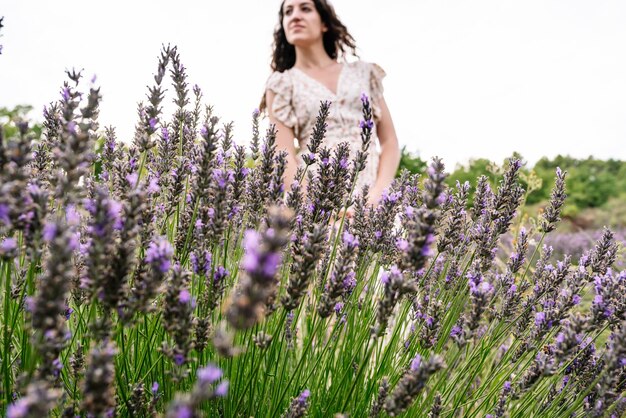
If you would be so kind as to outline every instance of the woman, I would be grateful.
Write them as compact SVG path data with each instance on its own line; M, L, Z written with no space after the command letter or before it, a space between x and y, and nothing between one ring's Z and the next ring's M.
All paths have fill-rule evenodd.
M344 140L350 143L352 157L360 147L361 94L365 93L371 99L375 125L366 168L359 175L356 191L366 184L370 187L369 203L375 204L392 181L398 168L400 156L398 142L392 120L383 96L382 79L386 73L375 64L358 61L350 63L337 61L348 50L356 56L354 39L336 15L332 6L325 0L284 0L279 11L279 24L274 34L274 52L271 66L273 71L266 84L265 103L260 107L268 109L270 122L277 126L277 147L288 151L285 185L291 185L298 165L302 163L294 143L294 138L298 139L300 150L305 150L319 110L320 101L328 100L332 102L327 122L328 126L324 145L331 148Z

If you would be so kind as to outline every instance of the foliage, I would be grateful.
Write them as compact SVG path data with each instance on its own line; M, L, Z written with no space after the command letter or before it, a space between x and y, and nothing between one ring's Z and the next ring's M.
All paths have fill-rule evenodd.
M549 182L550 176L558 166L569 173L569 187L570 203L573 207L573 212L577 213L581 209L591 207L599 207L606 203L611 197L626 193L626 183L622 175L626 172L626 163L618 160L609 160L605 161L591 158L582 160L564 156L558 156L552 160L544 158L536 163L534 169L540 177L544 180L544 184ZM529 197L529 203L535 203L547 199L549 195L549 187L545 186Z
M401 148L401 156L399 166L397 173L397 177L399 177L403 170L406 170L412 174L420 174L424 173L427 167L427 162L419 157L419 155L414 154L407 150L406 145Z
M20 128L24 129L28 129L35 139L39 139L41 136L43 128L41 124L35 123L29 126L29 114L33 109L33 107L29 105L18 105L11 109L4 107L0 107L0 123L3 128L5 137L12 137L17 135Z

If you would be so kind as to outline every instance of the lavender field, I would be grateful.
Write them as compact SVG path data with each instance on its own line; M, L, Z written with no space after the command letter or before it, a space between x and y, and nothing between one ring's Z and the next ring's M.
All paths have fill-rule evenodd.
M555 233L567 196L567 173L557 168L549 204L536 218L520 218L525 192L519 178L522 162L511 158L494 188L485 176L448 188L444 163L435 157L423 176L403 172L375 207L368 204L366 191L353 187L370 151L373 122L369 98L362 96L361 150L352 156L346 143L330 151L324 144L328 103L322 103L308 151L294 183L284 188L285 152L276 149L274 127L260 133L261 114L252 114L251 138L233 139L231 124L221 122L196 85L192 88L176 48L164 47L145 103L139 106L134 138L124 141L98 121L99 87L72 70L57 99L45 109L43 136L37 141L27 123L18 123L16 135L0 138L0 413L9 417L348 417L622 417L626 410L626 274L623 251L624 231L601 230L596 234ZM163 114L164 100L174 100L174 114ZM351 221L343 216L349 205L355 209Z

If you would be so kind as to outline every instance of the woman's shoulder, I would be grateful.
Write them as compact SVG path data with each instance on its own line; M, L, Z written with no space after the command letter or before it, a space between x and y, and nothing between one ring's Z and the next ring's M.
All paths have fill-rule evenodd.
M363 69L370 69L374 67L378 67L380 66L376 63L368 61L361 60L358 60L346 63L349 67Z
M291 89L291 85L292 85L290 69L288 69L281 72L279 71L273 71L268 78L266 82L266 89L272 90L276 93L284 93Z
M348 66L361 71L369 75L370 73L376 77L381 78L385 76L386 74L382 67L376 63L361 60L357 60L347 64Z

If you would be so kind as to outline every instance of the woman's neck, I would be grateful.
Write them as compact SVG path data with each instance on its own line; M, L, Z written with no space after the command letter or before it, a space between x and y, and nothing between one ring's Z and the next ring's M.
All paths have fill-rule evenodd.
M294 66L301 69L320 69L325 68L337 62L326 53L322 43L317 44L305 47L296 47L296 58Z

